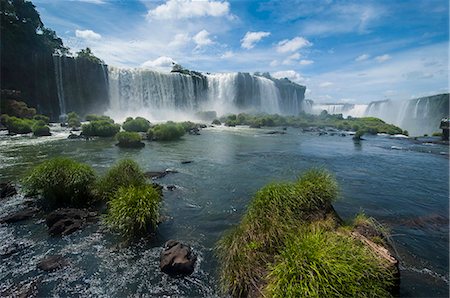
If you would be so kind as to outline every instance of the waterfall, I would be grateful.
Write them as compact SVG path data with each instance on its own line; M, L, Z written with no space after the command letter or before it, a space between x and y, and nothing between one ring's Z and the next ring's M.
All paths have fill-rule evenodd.
M64 57L57 55L53 55L53 60L55 72L55 76L57 91L57 95L59 103L60 113L60 119L64 119L66 116L66 110L65 97L63 80L63 76L62 63L61 61Z
M356 117L370 116L380 118L386 122L400 127L408 131L412 136L416 136L426 134L430 134L439 130L440 119L449 116L449 93L408 100L393 101L393 100L376 101L372 102L367 105L353 104L312 104L311 113L318 114L325 109L329 114L343 114L343 117L351 116Z
M280 113L279 105L279 101L280 95L278 90L276 87L274 82L266 78L262 77L257 77L259 88L259 92L261 100L261 111L267 113L272 114L276 114Z
M123 118L129 115L134 116L145 116L152 120L157 116L160 120L163 115L174 116L175 111L178 118L181 113L192 114L197 111L214 110L221 116L228 113L253 112L292 114L297 114L301 111L305 88L288 80L278 80L268 76L252 75L248 73L233 73L203 74L195 72L177 73L165 73L144 69L124 69L108 67L110 105L109 114L117 118Z

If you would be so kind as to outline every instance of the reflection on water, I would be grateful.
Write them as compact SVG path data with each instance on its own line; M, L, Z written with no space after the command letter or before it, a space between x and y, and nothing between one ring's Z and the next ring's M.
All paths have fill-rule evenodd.
M166 191L164 195L163 212L170 218L161 224L155 238L143 240L131 247L124 246L118 237L107 232L98 224L93 224L81 231L63 238L49 238L44 221L39 217L20 223L0 226L0 252L9 251L16 246L21 248L2 259L0 266L0 292L15 285L38 279L40 296L59 295L127 296L131 294L157 296L213 296L218 294L214 245L224 231L238 222L254 192L270 181L291 180L310 167L322 167L334 172L341 186L341 199L334 205L343 218L349 218L361 210L389 226L402 261L401 296L447 296L448 275L448 147L440 145L426 145L406 139L368 136L358 144L348 137L302 133L297 129L288 129L286 135L267 135L265 129L233 128L209 128L202 131L200 136L186 136L178 142L149 143L142 149L122 149L117 147L114 140L104 139L90 141L65 139L69 131L53 127L56 132L52 137L34 138L27 136L8 137L0 132L0 180L17 180L32 166L43 160L59 155L68 156L92 165L100 174L120 158L133 158L146 170L176 169L179 173L168 175L157 182L166 185L172 184L177 186L174 191ZM186 278L174 279L160 273L158 260L162 245L169 239L178 239L190 244L199 255L199 263L194 274ZM67 257L71 266L54 273L43 273L35 267L42 256L59 253ZM0 213L5 214L23 207L24 199L19 195L0 204ZM185 160L193 160L191 164L180 164Z

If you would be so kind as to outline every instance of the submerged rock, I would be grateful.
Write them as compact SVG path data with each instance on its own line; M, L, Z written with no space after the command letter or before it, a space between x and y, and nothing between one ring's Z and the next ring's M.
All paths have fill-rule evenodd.
M192 274L194 270L197 257L192 251L190 247L181 243L181 242L174 240L170 240L166 242L163 252L162 250L160 257L160 267L161 271L168 274L173 276L180 275L187 275Z
M266 132L266 134L273 134L271 135L276 134L286 134L286 132L284 131L268 131L270 132Z
M62 208L54 211L47 215L46 219L46 223L49 229L49 234L56 236L64 236L72 233L82 228L82 226L97 215L95 212L90 212L86 210L82 209L68 208Z
M166 171L151 171L145 172L145 174L147 178L156 179L162 178L166 176L167 174L172 173L178 173L178 171L169 169L164 170Z
M69 264L65 258L59 255L53 255L45 258L40 261L37 265L38 268L44 271L50 272L55 271L59 269L61 269L69 265Z
M168 185L166 186L167 190L172 191L176 189L176 186L174 185Z
M14 195L17 194L17 191L13 183L9 181L10 182L4 182L0 183L0 199L6 198Z
M13 223L28 219L32 217L37 213L40 212L38 208L31 207L19 211L13 214L4 217L0 219L0 223Z
M181 161L181 164L188 164L194 162L191 160L187 160L185 161Z

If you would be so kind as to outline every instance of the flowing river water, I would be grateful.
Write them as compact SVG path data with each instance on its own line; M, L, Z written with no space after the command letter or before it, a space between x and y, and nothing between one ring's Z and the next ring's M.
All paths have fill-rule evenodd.
M39 296L89 296L120 297L134 295L162 297L219 297L217 277L218 263L214 256L215 243L224 231L238 223L252 195L265 184L272 181L291 181L310 167L322 167L334 173L340 185L340 198L334 205L341 217L348 220L361 210L389 227L401 262L401 297L439 297L448 295L449 250L448 219L449 202L448 197L449 166L448 146L424 144L413 140L380 136L368 137L358 145L354 143L350 136L328 135L319 136L315 133L303 133L298 129L288 128L285 135L268 135L266 129L234 128L217 127L204 129L199 136L186 135L182 140L173 142L146 142L144 149L120 149L111 138L87 141L66 139L68 131L53 126L53 136L40 138L25 136L10 137L0 131L0 180L18 181L28 169L42 161L57 156L65 156L90 164L99 173L103 173L113 164L123 158L135 159L145 171L172 169L179 171L157 180L162 185L176 185L175 191L164 191L162 212L168 219L160 224L155 237L127 246L122 243L120 238L104 229L100 223L94 223L75 233L60 239L48 236L44 219L40 216L18 223L0 225L0 251L17 244L22 248L12 255L0 256L0 293L18 284L37 281ZM195 271L191 276L183 278L171 278L159 271L159 257L163 244L171 238L190 244L199 256ZM52 273L44 273L35 266L45 255L62 254L69 260L70 266ZM0 202L0 216L22 209L25 200L20 194ZM193 160L188 164L181 164L186 160Z

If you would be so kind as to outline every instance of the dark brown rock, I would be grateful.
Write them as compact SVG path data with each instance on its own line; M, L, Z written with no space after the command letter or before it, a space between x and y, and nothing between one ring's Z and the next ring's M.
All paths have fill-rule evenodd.
M17 191L13 183L11 182L3 182L1 183L0 184L0 199L6 198L14 195L17 194Z
M62 256L58 255L53 255L45 258L40 261L37 265L38 268L44 271L51 272L65 267L68 266L68 262Z
M37 213L40 211L38 210L40 209L31 207L22 210L10 215L4 217L0 219L0 223L13 223L28 219L32 217Z
M82 228L88 221L93 219L97 214L84 209L66 208L62 208L54 211L47 215L46 219L46 223L49 229L48 232L52 235L57 236L61 235L62 236L70 234Z
M182 275L187 275L192 274L194 270L197 257L192 251L190 247L179 242L175 240L170 240L166 242L163 252L162 250L160 257L160 267L161 271L168 274L173 276Z

